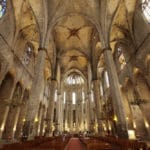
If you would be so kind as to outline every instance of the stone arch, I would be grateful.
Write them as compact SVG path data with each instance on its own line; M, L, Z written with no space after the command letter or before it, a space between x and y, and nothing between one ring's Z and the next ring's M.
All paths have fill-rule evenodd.
M136 88L139 94L139 97L150 101L149 97L150 99L150 88L144 76L145 75L140 72L137 72L135 75L135 79L134 77L135 80Z
M125 85L125 87L124 87L126 90L126 99L128 100L131 110L133 122L133 126L135 130L136 135L142 137L146 137L147 135L147 133L144 122L143 111L142 112L141 108L136 102L137 96L138 98L138 93L137 93L134 85L132 80L128 78L125 82L126 82Z
M12 89L14 83L14 79L12 75L9 73L7 73L3 81L2 82L1 86L0 87L0 100L4 99L8 99L10 97Z
M149 112L150 106L150 86L149 86L147 81L144 76L141 72L137 72L139 73L135 74L135 77L136 89L139 95L138 100L139 98L140 105L142 110L145 115L147 122L148 120L149 126L150 124L150 116L149 118L150 114Z
M21 84L18 82L17 82L13 95L12 100L12 104L14 108L16 104L17 106L18 104L19 103L23 92L23 88Z
M75 72L80 75L81 75L85 82L86 82L86 78L83 72L76 68L71 68L70 70L66 72L64 76L62 77L61 82L70 74Z
M26 89L24 91L22 100L20 104L20 109L17 123L16 127L15 138L17 138L17 139L21 137L22 133L22 131L23 125L25 121L25 117L27 112L27 108L29 97L29 91L30 90Z
M50 36L50 34L52 31L55 25L63 18L69 15L80 15L81 16L91 23L93 27L94 27L99 31L101 29L98 21L91 17L87 15L82 13L73 12L71 13L66 13L57 17L52 17L55 19L51 20L51 25L48 30L47 35L48 36ZM48 37L47 41L49 39Z
M129 100L128 102L127 89L123 87L121 88L121 92L123 99L124 106L126 115L126 119L128 131L129 130L133 129L133 118L131 108Z
M9 109L7 118L4 131L3 134L3 138L14 138L14 136L16 129L16 125L17 123L20 110L20 105L22 98L23 93L23 89L22 85L18 82L17 81L16 85L12 98L10 106L9 104Z
M150 87L150 55L149 53L145 59L145 66L146 70L145 68L146 75L146 78L148 82L148 83Z
M15 138L17 138L18 139L21 135L23 125L25 121L25 116L27 112L26 113L27 109L27 105L29 97L29 90L25 89L23 93L22 102L21 100L19 111L18 120L16 126Z
M3 132L6 120L8 114L10 99L12 95L12 93L14 89L14 79L12 75L8 72L5 77L0 86L0 115L1 113L0 118L0 127L1 129L0 138L2 133Z

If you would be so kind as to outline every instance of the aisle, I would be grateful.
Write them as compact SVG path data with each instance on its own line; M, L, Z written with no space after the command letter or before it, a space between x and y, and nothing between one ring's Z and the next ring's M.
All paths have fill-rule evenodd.
M83 150L83 148L81 143L79 139L80 138L71 138L67 146L66 150Z

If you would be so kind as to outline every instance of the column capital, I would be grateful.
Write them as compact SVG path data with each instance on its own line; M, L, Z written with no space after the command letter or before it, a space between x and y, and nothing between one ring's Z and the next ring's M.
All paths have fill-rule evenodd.
M53 85L57 86L57 80L53 79L51 79L51 85Z
M98 79L93 79L92 82L97 82L101 80Z
M1 103L1 105L10 106L11 106L11 102L12 103L10 99L3 99Z
M39 51L43 51L47 52L47 49L43 47L39 47L38 49L38 53Z
M103 48L102 51L103 52L107 50L108 51L112 51L111 47L105 47L107 48Z

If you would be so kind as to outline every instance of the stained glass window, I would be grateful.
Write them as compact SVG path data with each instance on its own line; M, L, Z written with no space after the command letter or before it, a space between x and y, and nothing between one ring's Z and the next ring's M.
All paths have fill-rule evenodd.
M105 80L107 88L111 87L110 86L109 81L108 73L109 72L105 71Z
M66 102L66 92L64 92L64 105Z
M0 0L0 18L5 14L6 10L6 0Z
M118 47L117 51L117 55L119 60L120 65L120 69L123 70L126 64L126 62L122 49L122 47Z
M72 104L74 104L75 106L76 102L76 93L74 91L72 94Z
M80 85L84 84L84 79L79 75L75 73L74 73L70 75L65 79L65 83L71 85Z
M148 21L150 24L150 0L142 0L142 10L145 17Z
M27 45L24 52L23 60L23 64L28 65L31 60L31 59L33 55L33 46L31 44L27 44Z

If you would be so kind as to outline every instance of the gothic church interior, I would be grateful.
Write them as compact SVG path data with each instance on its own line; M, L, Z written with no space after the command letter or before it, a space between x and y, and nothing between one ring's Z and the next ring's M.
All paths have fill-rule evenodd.
M132 138L137 139L139 138L146 141L150 140L150 46L150 0L0 0L0 100L0 139L18 139L25 135L29 140L36 136L41 136L50 137L55 134L60 135L64 133L73 134L88 134L94 136L96 135L104 137L108 135L128 139Z

